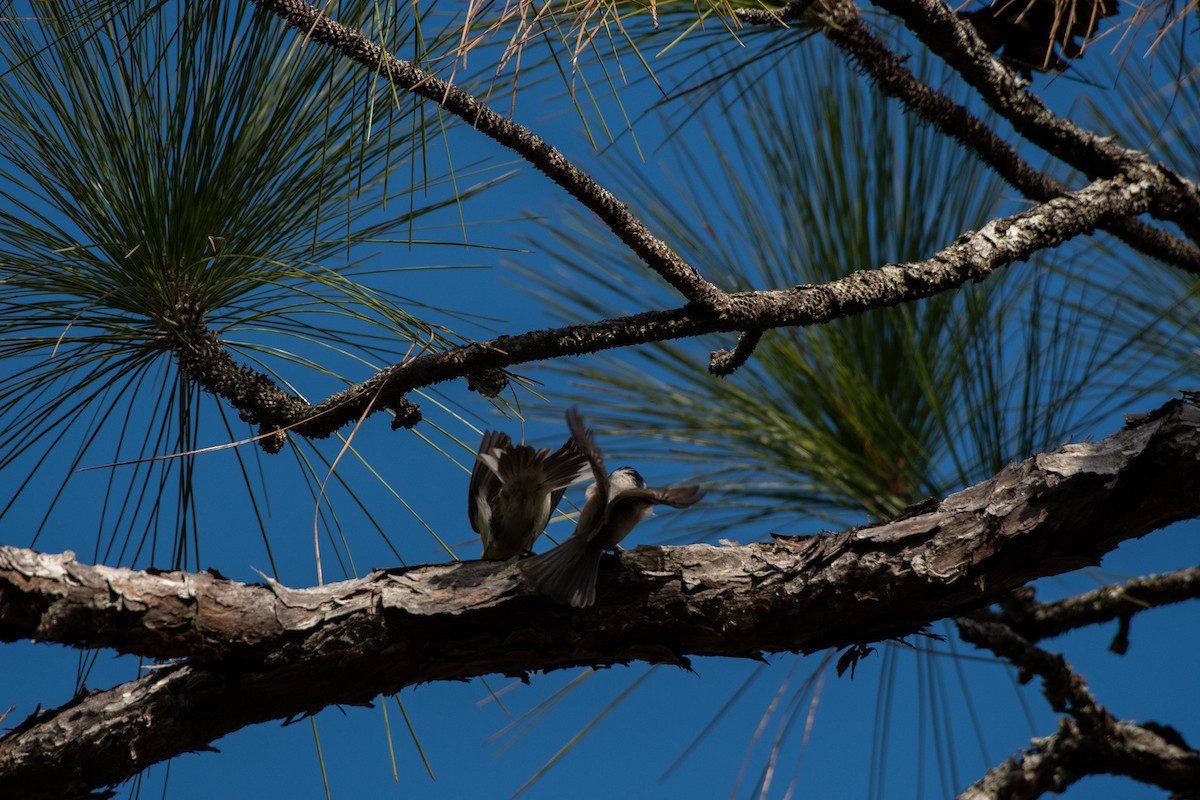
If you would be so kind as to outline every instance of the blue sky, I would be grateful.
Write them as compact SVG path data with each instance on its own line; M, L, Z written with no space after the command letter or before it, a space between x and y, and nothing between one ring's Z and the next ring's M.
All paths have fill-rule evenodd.
M400 695L437 779L430 780L394 701L386 701L399 782L393 779L382 700L375 709L328 708L314 719L333 797L384 796L441 798L510 796L621 693L637 685L567 756L524 795L531 798L752 795L782 720L796 720L780 748L770 796L783 797L802 753L797 796L862 797L878 782L888 797L938 797L964 785L1056 725L1034 685L1015 686L1011 668L995 663L951 658L948 644L912 639L918 650L891 645L860 664L855 679L817 671L822 657L772 656L767 666L731 659L697 659L692 673L672 668L618 667L593 673L519 738L502 730L581 674L570 670L534 676L529 687L497 675L485 679L508 710L499 708L480 681L419 686ZM1131 654L1121 658L1106 651L1115 625L1081 631L1044 645L1064 652L1117 717L1166 722L1200 742L1200 703L1192 670L1200 650L1192 608L1185 606L1142 614L1134 622ZM185 755L146 773L142 796L159 796L168 771L168 798L324 797L312 722L304 720L285 727L273 722L237 732L214 744L222 752ZM555 267L538 253L415 251L381 245L381 260L389 265L462 262L484 269L399 273L391 290L433 304L499 319L475 328L445 321L463 333L518 332L552 322L520 288L520 276L504 265L516 259L533 269ZM389 432L385 418L375 417L358 432L354 443L431 527L468 559L479 551L465 517L466 472L411 434ZM271 568L249 508L240 498L237 460L228 450L203 457L199 487L204 497L199 564L238 580L256 581ZM244 457L266 462L267 525L281 580L292 587L315 583L312 531L313 506L292 463L243 450ZM0 706L16 705L9 722L69 699L76 682L77 655L64 647L23 642L0 648ZM1041 599L1066 596L1113 580L1200 563L1200 538L1194 521L1126 544L1096 569L1039 583ZM506 220L528 211L544 221L489 226L471 237L494 246L521 247L513 232L563 222L568 197L526 167L517 179L466 208L479 219ZM108 474L102 470L72 476L71 497L36 542L41 551L73 549L90 562ZM408 563L440 561L446 556L411 514L351 458L337 472L361 491ZM586 166L601 169L613 153L594 154L556 91L544 87L520 96L516 113ZM520 430L457 384L436 387L422 404L431 419L447 420L448 431L473 447L479 436L465 424L436 413L435 400L445 402L476 426ZM349 510L344 518L357 573L397 564L390 547ZM141 674L137 661L100 651L86 682L90 688L107 687ZM527 438L537 444L558 445L564 436L559 403L535 407ZM25 546L41 518L36 497L3 520L0 541ZM1096 779L1079 784L1067 797L1161 797L1132 783ZM659 778L740 686L757 674L737 703L670 778ZM638 530L628 544L654 543L668 524L675 536L696 510L666 510ZM460 162L500 152L490 144L459 131ZM883 727L880 696L888 699L883 772L872 772L872 742ZM638 128L639 141L649 154L664 138L660 121L651 115ZM823 674L805 747L806 680ZM648 107L656 95L645 86L624 96L632 109ZM1070 104L1079 86L1060 80L1051 92L1059 103ZM677 476L682 466L656 463L642 470L653 484L656 471ZM342 578L325 540L322 551L327 579ZM950 740L958 756L953 769L934 758ZM302 387L311 400L334 386L315 380ZM970 718L972 704L981 721L984 742L977 742ZM433 434L464 465L471 455ZM204 441L216 445L227 438L215 423ZM1115 414L1109 425L1086 433L1105 437L1121 423ZM765 538L767 529L734 533L742 541ZM773 704L779 710L754 738L764 714ZM531 369L552 388L563 378ZM1146 411L1167 398L1162 398L1120 411Z

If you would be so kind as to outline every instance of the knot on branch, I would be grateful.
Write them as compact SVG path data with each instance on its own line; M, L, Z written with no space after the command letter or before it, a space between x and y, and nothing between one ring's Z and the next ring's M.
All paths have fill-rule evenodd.
M265 425L260 426L260 437L259 442L264 452L273 455L277 454L282 451L287 442L287 434L285 430L277 428L272 428Z
M468 388L486 398L494 398L500 395L509 385L509 379L504 370L497 368L486 368L466 375Z
M390 408L396 414L391 424L391 430L397 430L401 428L408 429L414 428L422 419L422 413L419 406L403 398L402 398Z

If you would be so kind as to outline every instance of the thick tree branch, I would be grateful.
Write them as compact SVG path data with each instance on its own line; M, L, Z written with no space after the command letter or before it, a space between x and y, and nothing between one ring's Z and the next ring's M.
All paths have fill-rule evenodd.
M301 0L252 0L256 6L281 17L286 23L314 42L331 47L352 61L379 75L399 88L436 103L469 124L475 129L524 158L599 217L621 241L692 303L718 311L726 307L726 295L650 232L618 199L575 166L558 150L528 129L495 111L466 91L424 72L410 62L391 55L361 34L330 18L320 9Z
M1100 774L1122 775L1179 793L1200 786L1200 754L1176 736L1165 738L1162 726L1139 726L1116 720L1092 695L1081 676L1072 671L1063 656L1040 649L1004 625L961 618L956 621L960 635L966 641L989 650L1018 667L1024 675L1036 675L1042 678L1044 695L1056 711L1069 713L1074 720L1064 721L1055 737L1038 742L1035 751L1012 759L992 771L959 797L980 798L1038 797L1048 791L1061 792L1084 776Z
M122 650L159 658L190 655L192 661L37 716L0 740L0 795L63 797L120 780L160 759L199 747L239 726L313 711L332 703L360 703L418 682L634 660L680 665L692 654L754 656L764 651L807 651L909 634L933 621L989 604L1031 579L1094 564L1120 542L1200 512L1200 408L1176 401L1099 442L1069 445L1009 467L982 484L921 507L894 521L825 536L788 537L746 546L639 547L610 560L601 568L598 605L584 611L556 605L526 587L513 563L469 562L375 572L369 578L305 590L240 584L210 574L146 573L77 564L70 558L0 547L0 635ZM138 747L112 747L122 731L136 729ZM68 749L47 750L51 737Z
M1185 179L1161 164L1153 164L1145 153L1120 147L1109 138L1102 137L1052 113L1039 98L1024 90L1012 72L995 58L971 27L959 20L941 0L874 0L875 4L899 17L921 42L960 74L980 95L987 104L1010 122L1016 132L1064 162L1080 170L1092 180L1111 176L1132 168L1158 171L1159 178L1174 185L1176 189L1158 198L1150 213L1178 224L1190 238L1200 243L1200 185Z
M247 417L269 429L289 428L302 435L319 439L373 410L404 408L408 392L436 383L532 362L717 332L769 330L778 327L811 325L931 296L989 276L993 271L1091 231L1113 219L1144 213L1159 192L1170 190L1152 170L1100 181L1017 214L992 220L978 232L968 232L929 259L856 272L828 283L768 291L727 294L728 309L720 313L692 304L672 310L647 312L617 319L501 337L415 358L384 370L363 383L340 392L316 406L296 406L274 401L266 408L237 405L262 393L257 380L240 387L243 375L230 358L221 374L227 382L217 387L203 382L206 372L189 373L211 391L218 391Z

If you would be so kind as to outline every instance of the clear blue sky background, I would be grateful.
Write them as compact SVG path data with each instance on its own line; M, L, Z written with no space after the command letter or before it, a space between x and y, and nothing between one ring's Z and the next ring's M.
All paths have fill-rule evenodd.
M765 667L751 661L696 659L693 672L635 664L596 672L530 726L504 729L582 674L569 670L534 676L529 687L498 675L486 678L506 707L501 709L480 681L415 687L400 696L437 779L429 779L395 702L386 702L399 781L393 779L383 709L328 708L314 720L333 797L508 798L621 693L634 688L580 744L523 796L534 798L751 796L781 724L791 724L779 752L770 797L782 797L799 764L797 797L855 798L880 781L889 797L940 797L961 788L1056 724L1035 685L1017 686L1011 669L956 646L913 639L915 649L886 645L860 665L854 680L820 669L822 657L772 656ZM1131 655L1120 657L1106 651L1116 626L1088 629L1045 645L1064 652L1117 717L1171 723L1193 742L1200 741L1200 697L1193 671L1200 656L1194 605L1141 614L1133 623ZM142 797L159 796L166 777L168 798L323 798L324 789L310 720L283 727L274 722L238 732L216 743L221 752L186 755L146 773ZM495 317L493 332L518 332L551 322L504 264L516 260L538 270L555 266L536 253L415 251L393 246L380 251L383 264L473 263L487 269L400 273L390 289L433 305ZM410 434L389 432L386 419L369 419L354 442L419 515L466 559L479 552L465 517L466 472ZM257 581L270 565L244 502L233 454L221 451L202 458L201 490L206 498L199 562L237 580ZM0 648L0 706L16 705L8 723L68 700L77 681L76 652L53 645L20 643ZM281 578L289 586L314 584L312 505L289 462L267 461L268 527ZM1041 582L1041 599L1071 595L1113 580L1200 563L1200 538L1193 522L1124 545L1097 570ZM519 178L466 209L476 219L504 220L527 210L546 221L472 231L472 239L499 246L521 246L512 234L531 224L561 224L568 197L531 169L522 166ZM82 561L91 561L107 475L103 470L73 476L70 503L58 512L36 543L43 551L77 550ZM338 473L361 489L409 564L445 560L445 555L405 509L353 459L345 459ZM594 154L553 90L521 94L516 114L588 168L601 167L611 153ZM349 511L345 534L352 540L357 573L397 564L391 550ZM432 392L479 426L521 432L457 383ZM86 682L102 689L142 674L137 661L100 652ZM1162 794L1130 783L1095 778L1076 787L1068 797L1158 797ZM736 691L753 677L753 682L700 746L668 779L659 778ZM31 504L4 520L0 541L25 547L41 517ZM687 524L669 509L638 530L628 544L654 543L669 522L676 536ZM460 131L455 152L458 162L503 155L488 142ZM637 129L652 170L661 166L652 149L662 140L661 122L651 115ZM538 444L557 445L565 436L560 422L532 422L527 437ZM1050 94L1065 109L1080 87L1060 80ZM655 96L644 87L623 95L630 109L642 110ZM767 537L767 529L730 531L729 537L747 541ZM462 333L487 334L487 327L442 320ZM656 464L642 470L653 483L656 470L677 476L680 467ZM312 399L337 386L308 383L301 388ZM479 437L461 423L451 431L472 446ZM819 701L804 732L813 675ZM1101 438L1121 425L1116 416L1089 434ZM557 419L563 406L554 402L533 412ZM325 547L326 579L342 578ZM215 425L204 442L215 445L227 439ZM446 421L428 400L422 403L428 416ZM470 464L467 450L451 451L462 464ZM953 765L937 760L952 745ZM885 765L872 770L874 749ZM1158 400L1122 411L1149 410Z

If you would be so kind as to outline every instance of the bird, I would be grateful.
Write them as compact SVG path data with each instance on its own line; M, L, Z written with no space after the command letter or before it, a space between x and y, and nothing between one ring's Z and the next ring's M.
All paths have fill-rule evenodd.
M484 431L468 485L468 515L473 530L480 535L484 546L482 558L494 560L507 559L530 551L535 540L545 529L553 512L568 486L587 479L589 463L570 439L556 451L513 444L511 437L501 431Z
M595 601L595 588L600 558L603 551L615 548L641 520L650 515L655 504L680 508L695 505L706 493L697 486L651 488L633 467L620 467L610 474L606 472L602 454L595 443L593 431L587 427L577 409L567 411L567 422L576 448L584 454L592 470L594 482L588 489L575 531L569 538L547 552L527 559L518 567L531 585L557 602L580 608L591 606Z

